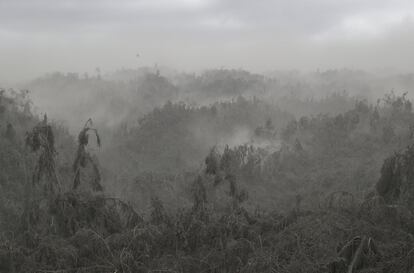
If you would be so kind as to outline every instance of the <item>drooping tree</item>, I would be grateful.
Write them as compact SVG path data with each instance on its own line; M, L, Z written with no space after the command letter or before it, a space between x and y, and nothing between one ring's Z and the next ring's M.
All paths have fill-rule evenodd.
M97 164L90 153L86 149L89 142L89 132L93 132L95 134L98 147L101 147L101 142L100 137L96 129L92 127L93 123L91 119L88 119L83 128L80 132L78 136L78 148L75 159L73 165L74 176L73 185L73 189L76 189L80 185L81 181L81 172L82 168L86 168L90 164L93 170L93 177L90 182L93 190L98 191L102 191L103 189L101 183L101 175Z

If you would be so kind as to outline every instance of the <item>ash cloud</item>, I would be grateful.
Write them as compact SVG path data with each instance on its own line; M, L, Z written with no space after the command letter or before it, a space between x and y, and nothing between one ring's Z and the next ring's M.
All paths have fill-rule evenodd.
M1 0L0 5L0 56L0 82L28 79L52 71L93 71L97 66L106 72L121 68L160 63L184 70L198 70L220 66L242 68L260 72L275 69L295 69L310 70L349 67L355 69L377 70L387 68L405 72L414 70L410 59L414 33L414 3L404 0L392 1L357 1L353 0L331 1L321 0L295 1L275 1L265 0L254 4L249 1L186 0L124 1L71 0L67 1L55 1ZM140 52L140 58L134 57Z

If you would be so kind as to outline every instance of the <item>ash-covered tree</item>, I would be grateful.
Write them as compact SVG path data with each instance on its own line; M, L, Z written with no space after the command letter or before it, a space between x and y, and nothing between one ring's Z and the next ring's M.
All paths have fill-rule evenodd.
M55 140L51 125L48 122L47 116L45 113L43 120L36 125L32 130L26 134L26 146L30 148L32 152L37 153L38 155L38 159L35 166L32 177L32 181L33 185L37 185L41 180L45 176L44 185L45 192L52 194L60 193L61 187L60 182L57 175L55 161L56 152L55 145Z
M89 142L89 133L92 132L95 134L98 147L102 146L101 145L100 137L96 129L92 127L93 123L91 119L88 119L78 136L78 148L75 159L73 165L74 176L73 185L73 189L77 189L81 182L81 170L85 168L89 165L92 167L93 172L93 176L89 182L90 182L93 190L98 191L102 191L103 189L101 183L101 175L97 164L90 153L87 150L87 146Z

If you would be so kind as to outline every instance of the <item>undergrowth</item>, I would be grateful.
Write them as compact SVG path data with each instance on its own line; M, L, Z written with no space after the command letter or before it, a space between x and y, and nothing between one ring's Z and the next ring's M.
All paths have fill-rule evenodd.
M13 102L0 97L8 110L29 120L32 130L25 136L26 148L20 143L24 134L18 124L7 126L0 145L5 152L0 158L2 163L1 189L13 194L11 198L1 194L0 272L128 272L175 272L179 273L206 272L216 273L235 272L325 272L329 273L378 272L412 272L414 264L414 209L411 198L414 188L412 171L414 150L412 146L385 159L376 189L362 197L359 191L329 190L311 201L318 205L312 206L304 202L312 197L311 193L296 191L299 184L306 191L316 184L305 185L304 174L313 174L316 168L337 163L334 158L358 149L359 154L377 149L381 144L387 147L382 150L396 148L390 142L406 143L412 136L412 128L406 126L412 119L411 106L404 97L389 96L385 100L385 107L369 106L362 102L357 103L354 110L332 118L322 116L292 120L280 134L283 140L280 149L269 154L263 148L246 145L211 149L201 169L192 178L188 192L191 205L172 210L159 196L155 187L147 196L150 203L149 212L142 214L138 213L132 204L108 195L103 191L102 178L98 163L89 149L89 133L95 134L97 146L101 146L101 139L91 120L87 121L75 141L69 147L75 159L73 163L62 164L56 137L57 127L45 117L41 120L13 108ZM257 196L250 189L273 185L279 182L278 187L290 190L294 198L289 209L271 210L253 209L249 201ZM270 120L258 131L261 139L272 140L275 136L275 129ZM151 174L143 178L155 183ZM191 112L191 109L177 107L182 112ZM320 176L305 177L313 182ZM400 121L391 125L391 117ZM159 112L146 118L153 120ZM372 146L365 147L369 141L373 142Z

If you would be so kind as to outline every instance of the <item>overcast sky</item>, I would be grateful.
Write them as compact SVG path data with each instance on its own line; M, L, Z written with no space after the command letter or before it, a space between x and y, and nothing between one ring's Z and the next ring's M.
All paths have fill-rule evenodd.
M36 76L56 70L63 71L91 72L99 66L104 72L124 67L128 68L158 63L186 70L220 67L244 68L255 71L263 71L277 69L300 69L307 70L348 67L368 70L390 68L406 72L414 71L414 0L408 0L200 0L7 0L0 0L0 80L14 80ZM138 52L141 58L135 57Z

